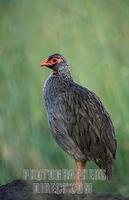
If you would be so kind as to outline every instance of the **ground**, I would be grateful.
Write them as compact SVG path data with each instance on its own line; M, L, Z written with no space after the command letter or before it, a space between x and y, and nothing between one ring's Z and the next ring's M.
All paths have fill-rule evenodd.
M119 194L113 195L115 194L95 194L95 193L91 195L82 194L78 195L66 194L34 194L32 190L32 183L21 180L16 180L9 183L5 185L1 186L0 187L0 200L80 200L78 199L85 200L129 200L129 197L126 197L126 198Z

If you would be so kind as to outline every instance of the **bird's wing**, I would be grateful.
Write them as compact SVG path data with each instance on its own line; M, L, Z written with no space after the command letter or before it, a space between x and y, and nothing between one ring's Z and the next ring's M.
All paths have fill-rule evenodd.
M60 113L60 116L56 117L55 116L56 120L54 120L58 126L58 132L64 134L59 134L60 136L58 138L65 134L65 140L59 140L65 143L68 139L70 145L76 147L87 157L96 158L100 156L105 157L107 150L111 156L115 157L116 145L115 135L113 125L111 121L110 117L106 111L99 98L92 92L87 89L75 84L66 92L61 94L57 97L58 103L58 113Z
M109 150L113 156L114 158L115 156L116 148L116 144L115 133L113 125L111 119L109 115L98 96L96 96L96 94L87 89L82 87L77 84L76 83L73 87L73 92L78 100L79 103L80 101L80 105L79 108L83 114L83 116L86 112L88 116L89 125L90 123L89 131L88 131L91 136L91 142L93 142L93 145L100 145L102 148L104 151L106 146L106 151ZM85 107L87 108L87 110L82 108ZM82 116L82 114L79 115ZM83 123L85 123L84 120Z

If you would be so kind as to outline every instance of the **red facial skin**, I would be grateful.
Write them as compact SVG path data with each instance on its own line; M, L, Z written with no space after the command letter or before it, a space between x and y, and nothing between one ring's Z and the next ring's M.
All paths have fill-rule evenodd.
M52 65L53 67L54 65L59 63L63 61L63 59L55 57L56 58L49 59L51 60L46 59L42 61L40 66L42 66L40 67L44 66L48 67L52 69Z

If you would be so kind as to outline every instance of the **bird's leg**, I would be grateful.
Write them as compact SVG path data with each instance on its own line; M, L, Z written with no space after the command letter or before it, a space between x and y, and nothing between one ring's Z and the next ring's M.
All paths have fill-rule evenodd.
M75 185L77 190L80 190L83 186L83 170L85 169L86 161L82 161L78 160L76 162L76 176Z

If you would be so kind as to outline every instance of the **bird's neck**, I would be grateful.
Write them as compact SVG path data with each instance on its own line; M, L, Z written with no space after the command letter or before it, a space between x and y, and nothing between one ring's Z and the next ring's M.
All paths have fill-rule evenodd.
M69 68L61 67L63 68L61 68L57 71L53 71L53 75L52 73L53 76L57 76L63 79L72 80L73 80L71 73Z

